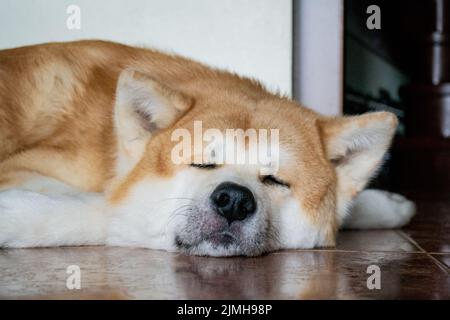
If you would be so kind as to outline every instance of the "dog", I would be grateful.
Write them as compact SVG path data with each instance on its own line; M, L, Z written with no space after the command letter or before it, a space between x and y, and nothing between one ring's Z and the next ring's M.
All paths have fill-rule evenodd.
M95 245L132 246L210 256L254 256L279 249L326 247L334 246L339 228L394 228L404 226L415 213L414 204L399 195L364 188L380 166L396 130L398 119L389 112L369 113L357 116L325 117L286 97L268 91L259 82L178 56L106 41L85 40L76 42L43 44L0 51L0 246L6 248ZM247 130L270 133L270 147L277 146L275 156L266 161L217 161L213 154L229 153L230 143L219 140L188 150L195 142L181 139L181 134L195 136L199 123L203 134L209 130L218 136L234 129L244 140L243 144L231 145L238 155L246 155L263 143L260 137L253 144L246 136Z

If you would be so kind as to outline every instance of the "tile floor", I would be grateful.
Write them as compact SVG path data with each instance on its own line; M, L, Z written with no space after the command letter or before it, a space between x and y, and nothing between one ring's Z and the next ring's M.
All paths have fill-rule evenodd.
M269 299L450 299L450 202L420 202L418 206L418 215L408 227L402 230L345 231L340 234L336 249L300 250L283 251L256 258L215 258L193 257L143 249L94 247L9 250L0 250L0 298L94 299ZM66 267L75 264L81 267L81 290L67 290L66 285ZM367 285L368 265L379 265L381 274L381 289L368 290Z

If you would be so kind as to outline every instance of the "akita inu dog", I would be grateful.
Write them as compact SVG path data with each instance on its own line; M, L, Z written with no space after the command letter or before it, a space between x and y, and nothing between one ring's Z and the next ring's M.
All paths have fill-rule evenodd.
M79 245L104 245L135 246L212 256L246 255L251 256L278 249L334 246L338 228L344 224L358 228L398 227L406 224L414 213L414 204L400 196L372 190L362 191L379 166L395 132L397 120L393 113L381 112L349 117L324 117L285 97L268 92L260 83L228 72L213 69L191 60L150 50L101 41L81 41L69 43L54 43L0 51L0 247L25 247ZM260 162L234 163L230 161L215 162L211 154L230 149L217 139L213 145L193 146L193 152L176 152L183 161L173 161L174 150L179 148L180 139L173 139L178 129L194 134L194 122L200 122L204 131L210 129L219 134L231 129L239 130L241 136L249 129L268 132L277 129L277 153L275 170L263 172ZM255 145L247 141L235 147L238 154L247 154ZM193 141L183 141L184 146L191 146ZM256 147L262 142L258 136Z

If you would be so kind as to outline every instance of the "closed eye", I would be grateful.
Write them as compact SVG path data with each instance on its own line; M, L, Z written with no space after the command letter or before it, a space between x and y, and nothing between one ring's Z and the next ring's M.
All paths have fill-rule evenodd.
M260 178L262 183L269 185L277 185L285 187L290 188L290 184L284 181L279 178L272 175L268 175L264 176L261 176Z
M217 164L211 163L201 163L199 164L193 163L189 166L196 168L203 169L215 169L219 166Z

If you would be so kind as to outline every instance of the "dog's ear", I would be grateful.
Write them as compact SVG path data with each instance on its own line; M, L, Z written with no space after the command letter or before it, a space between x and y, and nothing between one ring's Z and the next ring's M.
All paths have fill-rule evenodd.
M362 115L336 118L327 118L319 121L323 141L326 153L329 159L335 167L338 181L338 193L347 200L351 200L362 190L379 167L385 153L389 147L395 132L398 122L394 114L387 112L376 112Z
M114 119L115 129L117 136L119 152L119 171L126 171L138 161L144 153L146 145L152 134L159 130L170 126L192 107L194 100L178 91L174 90L168 86L153 79L149 76L136 70L126 69L120 74L117 85L114 112Z

